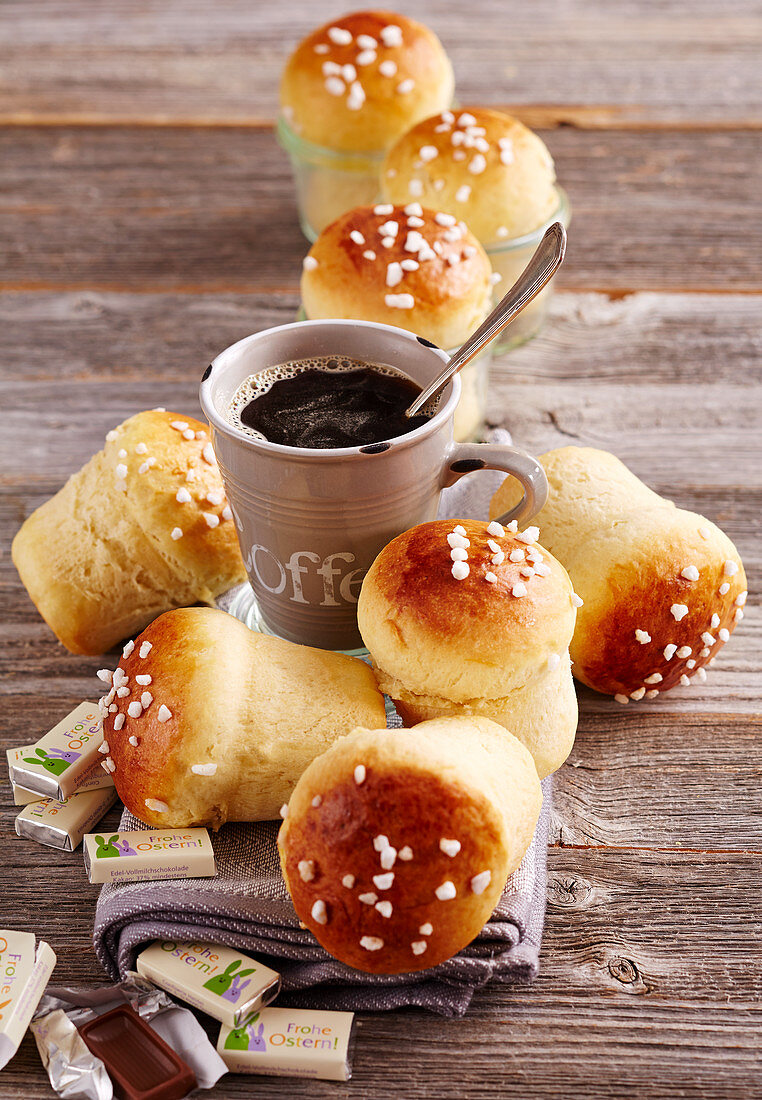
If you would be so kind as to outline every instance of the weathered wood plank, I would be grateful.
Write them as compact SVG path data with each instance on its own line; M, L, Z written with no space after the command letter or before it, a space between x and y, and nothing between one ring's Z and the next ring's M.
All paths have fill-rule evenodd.
M413 13L438 33L453 60L460 103L483 102L509 105L530 122L564 120L583 126L668 123L762 123L762 91L758 67L762 26L754 0L736 0L723 6L721 25L711 0L674 0L646 8L635 0L613 6L604 0L558 5L549 0L512 8L509 20L499 0L484 0L467 15L453 0L420 0ZM286 57L298 40L332 13L305 2L285 7L230 0L215 5L213 20L203 0L186 0L181 4L149 0L137 6L127 0L103 5L94 0L75 0L63 6L44 0L30 6L22 0L6 0L2 12L7 31L0 60L4 74L0 98L0 119L202 121L217 124L271 121L277 111L277 84ZM345 7L332 5L337 17Z
M6 254L0 289L103 289L152 291L257 292L296 291L305 244L298 229L288 163L270 131L118 128L112 129L6 128L0 135L6 183L3 205ZM568 257L560 276L561 285L574 289L757 291L762 285L759 267L759 220L753 217L762 189L762 161L758 156L758 135L749 132L681 133L575 132L563 129L546 135L574 209Z
M762 717L742 715L734 697L723 690L714 696L705 691L693 705L697 713L687 710L673 697L659 714L647 706L596 712L588 707L589 691L581 694L578 736L568 763L556 776L553 809L552 841L561 845L656 849L707 849L715 851L757 851L762 861L762 817L758 794L762 781L762 761L758 748ZM97 700L96 668L116 666L118 653L92 658L74 657L63 652L47 633L30 647L30 630L22 628L0 638L0 654L5 672L0 688L3 703L0 732L3 746L33 742L83 699Z
M298 288L270 293L131 294L93 291L67 292L12 292L0 293L0 360L7 368L7 377L23 377L29 385L47 380L100 378L137 379L149 373L155 381L180 382L224 347L251 332L295 319L299 305ZM602 293L563 291L552 298L549 319L539 337L495 361L492 374L521 381L568 382L589 388L612 382L631 387L667 381L681 383L753 383L762 373L762 334L759 323L759 302L755 295L658 293L641 292L614 299Z
M489 1096L606 1097L753 1097L761 1095L759 1028L762 1021L759 926L739 917L739 912L755 910L760 856L737 854L609 852L550 849L548 911L540 977L532 987L489 987L477 994L467 1017L455 1022L418 1012L360 1015L353 1081L342 1090L349 1097L400 1095L411 1100ZM40 914L28 901L42 876L55 903L45 910L45 934L59 954L57 982L92 986L104 980L88 943L97 888L73 891L72 884L82 872L79 853L63 857L26 841L6 842L8 906L17 927L40 931ZM16 1099L45 1091L43 1071L30 1038L4 1073L3 1096ZM291 1079L256 1078L257 1095L285 1098L307 1093ZM232 1098L251 1095L251 1079L228 1077L217 1093ZM335 1097L335 1084L309 1082L309 1096Z

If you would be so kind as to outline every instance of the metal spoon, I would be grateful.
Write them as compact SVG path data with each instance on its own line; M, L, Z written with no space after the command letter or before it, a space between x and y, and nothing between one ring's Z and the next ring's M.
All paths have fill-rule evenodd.
M453 375L459 371L488 343L504 329L528 303L532 301L548 282L563 260L566 248L566 233L564 227L559 221L549 227L525 269L494 310L476 331L450 359L442 373L423 390L405 411L405 416L409 418L415 415L429 399L439 391Z

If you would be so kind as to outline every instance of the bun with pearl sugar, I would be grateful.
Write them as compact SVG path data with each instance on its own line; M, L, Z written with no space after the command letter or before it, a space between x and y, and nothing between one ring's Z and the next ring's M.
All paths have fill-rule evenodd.
M509 874L517 868L532 839L541 806L541 787L529 752L514 738L488 719L463 717L429 721L408 730L356 729L311 763L292 792L278 839L283 873L299 917L331 955L355 969L373 973L393 974L426 969L450 958L477 936L497 904Z
M105 446L50 499L28 517L13 541L12 559L35 605L63 645L73 653L101 654L169 608L210 601L246 577L231 513L206 426L190 417L157 409L136 414L107 434Z
M359 207L344 214L323 231L304 261L301 283L302 302L308 319L351 318L377 322L404 327L446 349L461 345L485 317L490 307L491 269L487 255L463 223L458 223L453 215L422 208L417 202L403 206L388 204Z
M582 600L571 648L575 676L594 690L613 695L620 703L654 697L678 685L688 686L693 678L706 680L706 668L742 617L746 596L746 577L736 547L718 527L700 515L681 509L648 488L613 454L592 448L564 447L539 456L550 484L549 500L535 519L542 531L543 541L565 566ZM493 497L490 512L498 516L519 499L507 481Z
M379 724L385 720L384 703L369 668L357 658L298 645L253 631L223 611L196 607L167 612L150 625L134 642L129 642L113 675L104 670L98 675L111 686L100 705L104 718L104 768L111 773L119 795L127 808L147 825L173 828L274 819L306 766L337 739L361 723Z
M572 749L577 722L577 708L568 651L575 623L575 597L566 571L537 541L536 527L517 535L515 520L505 528L499 524L465 519L430 522L414 527L389 543L376 558L364 580L358 604L358 624L382 691L390 695L407 724L449 715L482 715L502 725L529 749L541 779L559 767Z
M427 27L405 16L384 10L370 10L351 13L324 25L306 37L289 58L281 80L280 99L285 120L299 137L316 145L344 151L384 151L400 134L423 118L450 105L454 87L453 69L439 40Z
M516 119L499 111L485 108L470 108L462 111L446 110L420 122L401 137L388 153L382 171L382 185L385 197L396 204L416 200L463 218L475 236L486 246L535 231L547 221L558 207L554 164L547 147L537 135Z

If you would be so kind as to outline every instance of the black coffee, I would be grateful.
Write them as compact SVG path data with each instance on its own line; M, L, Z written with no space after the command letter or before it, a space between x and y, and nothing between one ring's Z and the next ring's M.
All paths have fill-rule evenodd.
M280 364L250 377L240 386L231 403L228 418L233 425L254 436L277 444L316 449L371 445L408 433L427 421L428 414L407 419L403 413L422 389L417 384L392 368L339 356L325 356Z

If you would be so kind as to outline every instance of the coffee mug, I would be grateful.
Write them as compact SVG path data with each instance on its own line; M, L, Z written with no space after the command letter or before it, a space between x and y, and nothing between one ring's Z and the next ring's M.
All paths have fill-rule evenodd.
M448 360L447 354L409 331L381 324L352 320L318 320L277 326L244 338L218 355L203 376L199 398L211 429L213 445L233 513L261 628L292 641L328 649L351 650L362 645L356 622L356 604L363 577L382 547L402 531L436 517L440 491L473 470L498 469L517 478L524 490L523 499L507 518L524 521L541 509L548 493L544 471L533 457L510 446L493 444L456 444L453 439L453 418L460 394L460 380L455 376L443 390L436 411L422 427L382 443L331 449L310 449L276 444L253 437L232 426L226 415L233 396L244 379L278 363L321 356L341 355L398 369L423 387L435 378Z

